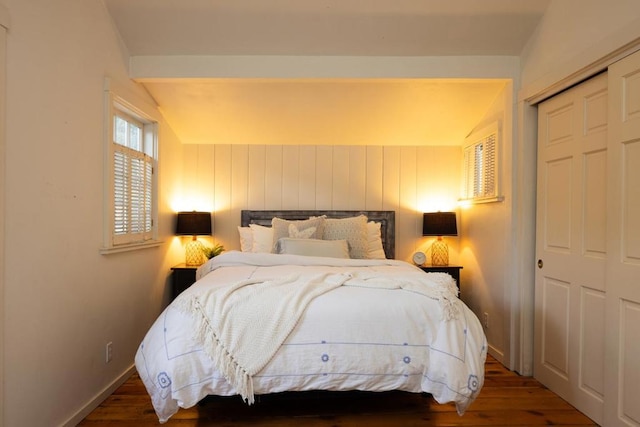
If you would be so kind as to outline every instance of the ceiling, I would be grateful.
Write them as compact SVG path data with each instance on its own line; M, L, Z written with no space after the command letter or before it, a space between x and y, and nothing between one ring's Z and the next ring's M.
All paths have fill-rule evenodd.
M103 0L130 56L216 55L357 56L519 56L545 11L550 0L366 0L192 0ZM227 126L224 134L219 133L222 125L242 121L232 115L258 116L260 112L280 112L279 119L264 121L261 135L286 129L286 120L318 120L318 114L334 121L323 126L355 132L355 125L384 127L387 134L395 122L399 133L392 138L397 144L410 143L418 135L429 138L427 144L442 144L448 141L460 141L484 115L504 86L504 81L409 80L402 84L397 81L371 80L366 85L342 79L277 81L266 79L219 79L211 80L165 79L161 82L144 83L179 138L186 143L248 142L249 135L231 132L239 126ZM377 104L387 101L393 97L402 112L410 108L427 114L407 114L421 120L388 120L378 114ZM328 82L350 90L353 96L344 104L332 94L339 90ZM302 133L325 137L312 132L320 125L295 123ZM300 104L316 104L305 117L295 113ZM353 143L368 134L364 131L351 135L346 142ZM274 88L280 89L280 97L289 97L279 102L263 96L275 96ZM413 101L399 101L407 93L415 93ZM367 122L366 117L378 117L386 123ZM365 93L360 101L355 100L359 91ZM278 138L273 137L264 143L277 143ZM263 94L261 98L249 96L252 92ZM395 97L389 92L394 88L400 91ZM378 91L371 91L371 84L380 86ZM344 114L329 114L336 109ZM348 109L365 109L357 112Z

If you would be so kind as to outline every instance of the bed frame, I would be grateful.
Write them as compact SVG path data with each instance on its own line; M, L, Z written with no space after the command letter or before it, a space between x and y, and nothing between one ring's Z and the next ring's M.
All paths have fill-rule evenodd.
M311 216L318 216L325 215L329 218L343 218L357 216L361 214L366 215L370 221L380 222L381 226L381 238L386 257L389 259L395 258L395 211L366 211L344 210L241 210L241 226L245 227L251 224L256 224L264 226L271 226L272 218L276 217L288 220L301 220L309 218Z

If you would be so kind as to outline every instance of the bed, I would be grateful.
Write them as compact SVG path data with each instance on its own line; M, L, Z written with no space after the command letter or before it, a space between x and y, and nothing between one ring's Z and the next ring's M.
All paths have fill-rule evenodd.
M411 264L394 259L395 212L391 211L242 211L239 233L242 249L223 253L198 268L196 282L173 301L156 320L139 346L135 360L137 370L150 396L159 421L164 423L181 408L192 407L208 395L230 396L238 395L249 405L260 395L284 392L317 390L338 391L361 390L375 392L395 390L417 393L430 393L438 403L454 402L459 415L463 414L479 393L484 381L484 365L487 349L486 339L478 319L458 297L454 279L443 273L426 273Z

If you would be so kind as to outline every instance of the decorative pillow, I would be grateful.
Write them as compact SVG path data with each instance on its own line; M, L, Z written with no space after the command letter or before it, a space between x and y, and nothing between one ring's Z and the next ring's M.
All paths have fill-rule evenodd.
M278 239L277 246L277 253L310 256L324 257L341 258L349 258L349 250L346 240L329 240L309 239L285 238Z
M252 252L253 246L253 232L250 227L245 227L237 226L240 238L240 246L242 252Z
M316 227L310 227L305 229L301 231L300 232L295 224L289 224L288 232L288 236L292 238L309 239L316 231Z
M253 243L251 252L258 253L273 253L273 237L274 233L272 228L258 225L256 224L251 224L249 226L253 233Z
M328 240L347 240L351 258L366 259L368 255L368 244L367 223L368 219L364 214L356 217L338 219L326 218L323 239Z
M371 221L367 223L368 245L368 250L367 257L370 259L386 259L386 257L382 243L381 236L381 223Z
M300 232L312 227L315 227L315 231L308 237L315 239L322 239L324 228L325 217L316 217L305 220L294 220L296 221L286 220L276 217L272 219L273 239L272 246L275 246L279 239L285 237L289 237L289 225L293 224Z

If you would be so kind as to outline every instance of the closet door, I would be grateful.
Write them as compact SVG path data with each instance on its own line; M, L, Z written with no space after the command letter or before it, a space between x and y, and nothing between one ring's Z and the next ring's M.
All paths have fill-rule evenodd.
M604 335L606 296L605 281L605 265L607 257L606 234L607 168L607 76L603 73L540 104L538 116L538 148L536 238L535 317L534 377L598 423L602 423L604 395Z
M609 69L609 86L610 90L609 113L610 119L608 153L608 192L607 231L608 243L606 327L606 381L605 426L640 426L640 51L612 65Z

